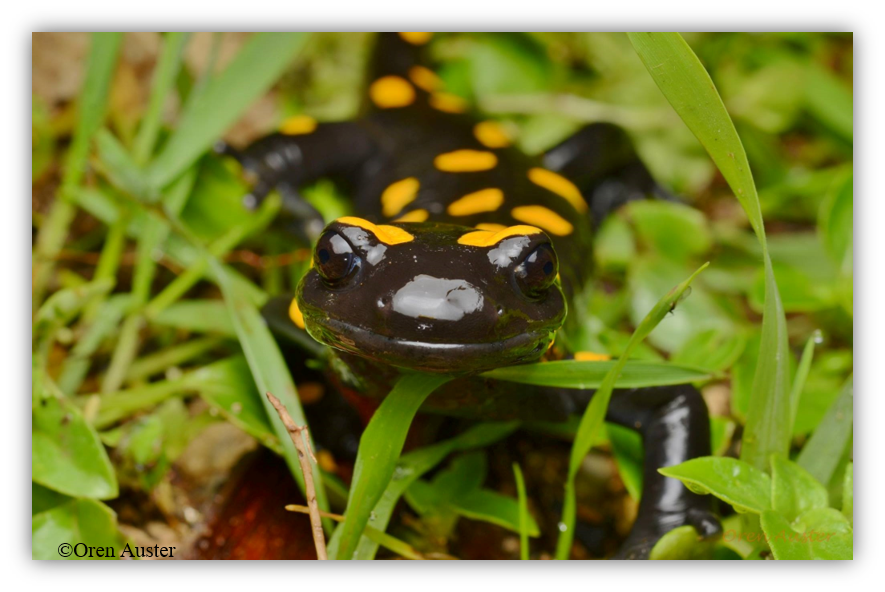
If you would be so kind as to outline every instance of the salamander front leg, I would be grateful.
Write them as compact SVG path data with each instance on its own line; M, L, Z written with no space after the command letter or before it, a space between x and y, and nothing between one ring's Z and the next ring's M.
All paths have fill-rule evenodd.
M608 410L607 420L638 430L643 438L645 452L643 490L636 521L627 540L614 559L647 559L654 545L664 535L678 526L692 525L703 538L712 537L721 531L719 520L710 510L710 496L702 496L691 492L678 480L660 475L658 469L711 453L709 418L705 402L698 391L689 385L615 391Z
M328 178L348 183L353 180L361 167L374 152L374 145L365 130L357 124L352 122L318 124L309 117L299 116L285 121L279 132L260 139L242 150L237 150L222 142L214 147L217 153L235 158L241 165L253 189L243 197L244 206L253 210L275 188L283 197L283 208L297 221L296 233L310 241L317 238L324 226L322 215L299 193L302 187L321 178Z

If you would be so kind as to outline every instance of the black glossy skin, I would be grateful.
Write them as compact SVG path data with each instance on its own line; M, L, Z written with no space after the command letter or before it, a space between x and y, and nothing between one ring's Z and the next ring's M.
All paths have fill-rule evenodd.
M621 130L611 125L590 125L540 159L532 159L512 148L488 149L473 136L474 117L440 112L428 105L428 94L416 88L416 100L408 106L373 110L356 122L324 124L308 135L269 135L235 156L259 179L247 202L255 203L274 187L281 191L289 210L305 223L306 235L319 240L313 267L299 286L297 301L310 336L335 350L331 365L339 388L370 397L384 397L403 368L463 374L430 396L423 410L476 418L562 419L583 410L593 391L568 391L502 383L475 376L484 369L539 360L567 315L567 302L583 288L592 271L591 238L595 221L628 200L670 196L656 185ZM636 524L618 558L645 558L661 535L678 526L691 523L706 537L718 531L718 522L710 512L708 498L693 494L677 481L661 476L656 469L711 453L707 409L698 391L689 386L615 391L606 419L640 431L646 446L644 491ZM429 213L426 223L392 223L414 237L408 242L388 245L370 229L344 221L332 222L323 232L316 213L298 196L299 187L320 177L333 177L351 188L356 215L376 224L392 224L381 212L381 193L392 183L409 176L420 180L418 196L395 216L422 208ZM526 224L511 217L512 207L541 204L574 226L569 234L536 233L510 237L491 246L461 245L457 240L481 223ZM381 34L372 77L407 76L410 68L419 63L420 50L392 34ZM518 278L528 256L551 245L561 280L528 294ZM561 172L577 185L590 206L584 213L559 195L528 181L527 170L540 165ZM499 164L483 172L444 172L433 166L435 156L462 148L494 152ZM467 194L490 187L502 189L506 201L496 211L458 217L445 212L449 204ZM270 323L292 333L295 325L271 313ZM320 272L331 269L331 280ZM271 310L285 310L278 302Z
M554 284L531 298L518 287L516 274L527 256L551 243L545 234L505 238L494 247L461 246L456 240L471 229L435 223L404 223L398 225L416 238L404 244L384 245L368 230L334 221L326 229L353 250L351 272L336 283L324 279L316 269L308 273L299 287L298 300L309 334L322 343L390 365L425 371L471 373L507 365L536 361L544 353L567 315L563 292ZM556 276L555 264L550 270L551 280Z

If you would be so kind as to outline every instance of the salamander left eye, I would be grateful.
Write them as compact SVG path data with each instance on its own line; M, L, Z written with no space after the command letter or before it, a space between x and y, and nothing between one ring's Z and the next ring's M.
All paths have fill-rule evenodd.
M558 273L558 264L556 256L551 245L545 243L535 249L515 268L514 273L517 284L525 295L534 298L541 296L553 283Z
M322 235L318 241L314 254L314 265L317 271L324 280L330 283L336 283L348 277L354 268L357 258L349 242L337 232L329 231Z

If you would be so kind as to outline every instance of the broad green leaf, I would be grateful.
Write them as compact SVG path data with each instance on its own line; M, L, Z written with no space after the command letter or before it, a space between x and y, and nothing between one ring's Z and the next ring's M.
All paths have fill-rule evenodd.
M787 454L790 441L790 417L788 348L785 316L769 255L760 203L747 157L739 137L712 80L690 47L678 33L628 33L630 40L650 74L666 98L709 153L741 204L760 242L765 273L765 303L763 315L761 349L753 384L753 394L745 428L741 456L758 468L766 470L770 453Z
M772 508L788 520L793 520L807 510L828 507L828 495L825 487L799 465L781 457L773 455L771 461L771 481L772 485L771 498Z
M662 201L645 200L628 203L625 214L635 227L637 237L656 251L663 254L670 259L684 260L694 256L701 256L712 247L712 238L705 215L698 210L685 205Z
M664 535L652 548L649 559L654 560L682 560L709 559L712 551L712 544L701 539L692 525L685 525L676 528Z
M85 421L79 409L65 401L50 397L36 402L32 412L32 479L39 484L67 495L100 499L110 499L118 496L118 486L113 467L95 429Z
M845 472L843 487L842 512L851 524L853 524L853 463L849 463Z
M596 262L602 268L622 269L627 267L628 263L635 257L636 247L631 229L622 216L613 215L608 217L603 221L595 238L593 251Z
M38 514L56 507L70 501L72 498L45 487L37 483L32 481L32 494L31 499L32 511L32 515Z
M673 310L681 300L694 279L709 264L704 264L687 279L675 287L659 301L636 328L622 356L609 371L583 414L570 455L568 476L566 483L560 533L557 543L556 552L556 559L568 559L573 541L577 507L574 481L581 463L590 450L602 427L610 399L616 383L633 349L648 336L667 314Z
M806 470L821 483L828 483L835 472L846 448L851 440L853 427L853 378L849 378L842 390L838 398L833 404L811 437L803 448L797 460L798 464Z
M205 401L213 408L219 411L226 419L276 452L282 454L278 438L265 410L246 361L242 356L234 356L196 370L191 376L191 383Z
M260 314L237 284L233 282L225 269L218 260L213 257L209 261L221 289L230 317L249 366L259 394L271 393L282 402L296 425L303 426L307 424L292 377L277 344ZM265 396L260 396L263 406L281 446L287 463L300 488L304 493L304 481L297 452L289 434L272 405ZM322 477L315 463L311 462L318 503L321 509L328 511L328 504L322 482Z
M846 518L836 510L829 508L808 510L792 523L775 511L763 512L761 522L768 544L777 560L805 559L849 560L853 558L853 531Z
M690 367L707 368L714 371L723 371L729 369L740 357L746 347L747 339L743 334L723 329L714 328L697 333L691 337L683 345L671 358L672 363Z
M259 33L250 38L223 72L211 80L195 102L184 113L175 131L147 170L149 180L154 187L165 186L186 169L224 133L253 101L264 94L290 64L291 60L307 39L307 33L291 33Z
M691 491L700 494L710 494L730 504L739 512L761 513L771 508L771 478L765 473L743 461L727 457L702 457L686 461L678 465L659 469L660 474L681 480Z
M505 367L486 372L484 376L495 379L526 384L578 389L592 389L601 387L607 374L621 362L618 361L552 361L543 363ZM617 388L639 388L653 386L683 384L708 380L714 376L713 372L699 368L667 363L628 361L622 367L616 383Z
M514 499L486 489L478 489L466 495L460 496L451 501L451 505L455 512L467 518L492 523L517 533L520 533L520 514L518 501ZM526 515L528 537L540 537L540 531L537 524L530 515Z
M125 543L117 528L117 521L115 513L101 502L88 499L75 499L33 516L32 521L32 559L119 559ZM69 556L60 556L59 551L71 550ZM62 544L67 544L68 548L62 548ZM89 547L94 548L90 554ZM105 556L99 558L99 553Z
M395 507L400 498L409 487L424 474L432 469L452 452L487 446L506 437L519 426L515 421L505 423L485 423L476 425L456 437L404 454L397 463L393 476L372 512L374 519L372 523L375 528L382 530L386 528ZM354 556L355 559L373 559L379 545L364 535ZM342 531L337 529L328 545L329 557L337 556L338 543Z
M345 515L345 521L339 528L341 532L335 557L339 559L349 559L353 557L371 513L395 474L396 465L404 444L406 435L416 412L427 397L439 386L451 379L446 375L407 374L402 376L375 412L361 438Z

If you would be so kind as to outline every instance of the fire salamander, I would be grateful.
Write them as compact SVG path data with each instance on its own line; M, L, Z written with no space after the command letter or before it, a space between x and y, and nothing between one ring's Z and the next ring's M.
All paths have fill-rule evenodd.
M569 303L582 293L591 273L593 224L627 200L669 196L654 181L622 130L610 124L589 125L538 159L514 149L509 132L498 123L473 117L465 100L446 92L440 79L421 59L431 33L380 33L371 69L365 117L353 122L319 123L305 115L289 118L277 132L238 152L228 149L256 181L245 202L253 207L274 188L316 242L311 269L299 284L297 296L284 304L286 332L305 330L315 340L333 348L331 367L341 391L375 399L385 396L402 369L458 374L429 398L422 410L470 418L560 420L583 410L593 393L498 382L477 376L483 370L541 360L566 318ZM690 386L616 390L606 420L640 431L645 445L644 488L635 525L618 558L646 558L655 542L673 528L691 523L703 537L715 534L720 528L706 497L693 494L678 481L661 476L656 469L710 453L708 411L698 391ZM355 214L324 226L318 214L299 194L299 188L322 177L334 178L350 190ZM282 307L270 303L266 316L273 317Z

